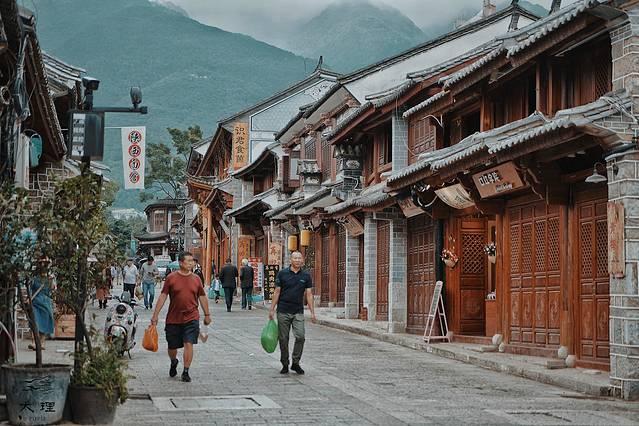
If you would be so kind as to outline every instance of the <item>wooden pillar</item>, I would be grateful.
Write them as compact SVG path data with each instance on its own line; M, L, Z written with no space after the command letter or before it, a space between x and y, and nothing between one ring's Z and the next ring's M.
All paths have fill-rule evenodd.
M498 316L497 321L497 334L505 335L505 331L507 327L508 305L506 304L507 300L508 283L506 265L504 260L505 252L505 240L510 238L510 234L509 229L504 226L504 214L495 214L495 242L496 246L495 289Z
M331 252L329 263L330 278L329 281L329 305L333 306L333 305L337 303L337 273L338 275L337 259L339 247L338 248L337 227L338 226L335 222L330 225L330 254Z
M574 312L574 302L573 298L575 281L573 276L574 266L574 261L578 256L578 244L575 240L578 234L577 228L579 224L575 223L574 206L563 205L560 211L560 226L563 230L560 234L560 259L562 260L561 269L561 285L560 290L561 294L560 329L560 345L568 348L568 354L575 354L574 340L573 336Z
M207 227L205 232L206 242L205 256L204 257L205 267L204 271L205 275L205 282L210 284L212 281L211 277L212 273L211 265L213 257L213 251L212 251L214 242L213 237L213 226L212 213L211 209L207 207L206 210L206 225Z

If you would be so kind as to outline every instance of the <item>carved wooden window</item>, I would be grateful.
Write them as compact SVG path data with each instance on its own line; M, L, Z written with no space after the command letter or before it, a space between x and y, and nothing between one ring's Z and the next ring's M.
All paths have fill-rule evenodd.
M316 151L316 138L312 137L314 138L309 138L305 141L304 148L304 155L306 159L316 159L317 154Z
M324 181L331 178L332 151L332 146L326 138L322 138L321 145L322 150L321 163L322 180Z
M462 264L462 274L480 274L484 273L486 258L483 248L485 244L485 238L482 234L472 233L462 233L462 254L461 258Z
M436 146L436 130L435 126L431 125L430 120L426 115L421 115L410 121L409 127L408 144L409 151L408 154L408 161L410 165L415 162L420 154L426 152L433 151Z
M156 232L161 232L166 231L165 227L166 225L166 221L165 223L166 216L164 211L154 211L153 216L153 220L154 226L153 231Z

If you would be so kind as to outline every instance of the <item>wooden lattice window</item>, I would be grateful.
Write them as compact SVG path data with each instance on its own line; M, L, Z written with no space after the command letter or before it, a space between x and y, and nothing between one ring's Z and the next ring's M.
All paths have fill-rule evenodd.
M329 142L326 138L323 138L321 144L322 149L321 164L322 179L327 180L331 178L332 148Z
M314 138L308 138L305 142L304 147L304 151L305 159L316 159L316 138L312 137Z
M154 211L153 217L153 221L154 225L153 231L158 232L165 231L165 212L163 211Z
M436 128L430 124L429 119L425 116L420 116L410 122L409 127L408 143L409 153L408 160L410 165L417 160L419 154L426 152L433 151L436 146Z
M481 274L484 272L486 260L485 254L483 248L485 244L485 239L482 234L472 233L464 233L462 236L462 274Z

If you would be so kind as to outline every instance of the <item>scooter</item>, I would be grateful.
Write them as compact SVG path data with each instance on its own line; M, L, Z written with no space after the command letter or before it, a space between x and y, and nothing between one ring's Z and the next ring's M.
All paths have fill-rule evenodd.
M104 331L105 339L113 343L117 348L119 356L123 356L126 351L131 359L131 349L136 345L135 336L137 328L137 320L138 316L133 309L137 305L135 300L131 300L129 292L125 290L121 297L113 296L119 302L111 308L106 317Z

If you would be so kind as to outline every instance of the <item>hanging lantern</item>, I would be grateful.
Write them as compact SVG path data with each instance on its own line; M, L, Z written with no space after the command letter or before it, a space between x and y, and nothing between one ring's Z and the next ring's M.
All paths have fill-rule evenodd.
M300 238L300 242L301 246L307 247L311 245L311 240L312 234L310 230L302 230L301 233Z
M292 252L292 251L296 251L298 248L298 240L297 235L292 235L288 237L288 250Z

